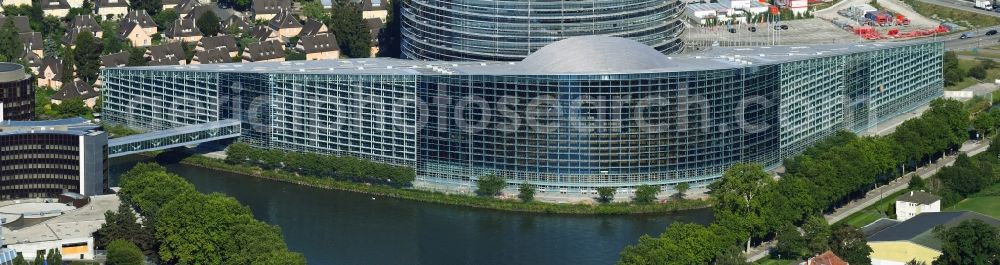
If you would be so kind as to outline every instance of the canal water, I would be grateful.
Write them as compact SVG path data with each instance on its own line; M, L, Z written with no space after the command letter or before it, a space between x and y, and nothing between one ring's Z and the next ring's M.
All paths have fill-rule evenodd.
M178 164L166 164L166 168L193 183L200 192L222 192L249 206L257 218L280 227L290 249L304 254L310 264L613 264L624 246L635 243L642 234L658 235L672 222L680 221L707 224L712 218L710 210L697 210L674 214L630 216L579 216L515 213L417 202L301 186ZM111 185L116 186L119 175L136 163L151 160L143 157L131 156L112 160Z

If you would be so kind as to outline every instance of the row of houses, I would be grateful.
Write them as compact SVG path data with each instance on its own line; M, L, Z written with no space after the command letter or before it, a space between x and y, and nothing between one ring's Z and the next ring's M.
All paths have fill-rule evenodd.
M145 10L128 10L128 0L96 0L95 5L97 15L120 18L117 36L105 36L98 20L92 15L77 15L66 26L66 34L60 39L62 44L69 48L74 48L81 33L91 33L95 38L116 37L128 42L134 47L146 47L144 56L148 65L174 65L228 63L236 61L249 62L265 62L284 61L290 50L303 54L306 60L336 59L341 55L337 39L322 22L310 19L301 22L292 12L289 0L266 0L254 1L250 14L245 16L228 9L221 10L215 5L194 0L163 0L164 9L174 9L182 16L167 30L160 32L157 24ZM44 36L38 32L32 32L28 17L20 16L7 18L0 15L0 24L11 18L25 46L23 61L37 75L39 86L45 86L57 90L51 101L57 104L71 98L81 98L88 106L93 107L98 98L100 81L92 86L76 78L75 68L64 68L63 60L44 54ZM223 29L236 28L249 33L258 42L247 44L241 51L235 36L225 35L205 37L198 28L196 20L208 11L216 12L222 20L221 25ZM377 37L385 19L385 10L380 11L381 1L363 0L366 21L373 43L372 54L377 53ZM48 15L64 17L70 7L75 7L78 1L60 0L42 0L43 10ZM101 56L101 67L118 67L127 65L129 57L127 51ZM0 0L1 5L31 5L31 0ZM184 52L184 43L196 43L194 56L189 59ZM268 19L267 25L254 25L251 18ZM154 45L153 37L160 33L164 41L159 45ZM50 12L59 8L65 8L66 12ZM74 80L65 84L62 80Z

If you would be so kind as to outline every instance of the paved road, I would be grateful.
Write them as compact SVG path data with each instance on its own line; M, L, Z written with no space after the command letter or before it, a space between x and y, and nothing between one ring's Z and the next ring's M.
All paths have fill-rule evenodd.
M953 51L960 50L970 50L979 47L986 47L1000 45L1000 34L989 36L985 36L980 33L985 33L987 30L982 29L980 30L972 30L979 32L976 37L965 39L959 39L960 34L951 34L939 37L931 37L940 40L944 40L945 48L947 50ZM1000 26L998 26L997 29L1000 30Z
M948 7L965 11L986 15L1000 17L1000 13L976 8L974 6L974 2L967 1L961 0L920 0L923 2L936 5Z
M882 199L884 195L889 195L904 189L908 187L908 183L913 176L918 176L924 179L928 178L944 167L951 166L958 155L951 155L944 158L940 159L933 164L919 169L893 181L887 185L878 188L868 192L865 198L853 201L829 214L824 216L831 224L839 221L854 213L858 212ZM986 150L989 145L989 141L983 141L979 142L968 142L960 148L960 153L966 153L970 156L977 154Z
M879 187L873 190L868 192L864 198L853 201L829 214L824 216L827 221L832 224L841 220L854 213L858 212L884 198L884 196L900 191L908 187L909 180L914 176L918 176L924 179L928 178L944 167L951 166L958 155L951 155L944 158L940 159L933 164L921 168L893 181L887 185ZM747 261L755 261L766 257L775 242L772 240L754 248L748 253ZM959 151L961 153L966 153L970 156L983 152L989 147L989 141L975 142L971 141L964 144Z

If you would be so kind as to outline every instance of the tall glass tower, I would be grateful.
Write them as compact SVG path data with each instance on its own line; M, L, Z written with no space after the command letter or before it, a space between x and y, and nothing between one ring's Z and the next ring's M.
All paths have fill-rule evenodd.
M402 55L408 59L462 61L519 61L545 45L570 37L593 35L601 35L630 38L664 53L678 52L683 46L680 36L684 28L678 16L683 12L684 3L677 0L589 0L575 1L553 0L507 0L495 1L473 0L402 0L404 4L402 11Z

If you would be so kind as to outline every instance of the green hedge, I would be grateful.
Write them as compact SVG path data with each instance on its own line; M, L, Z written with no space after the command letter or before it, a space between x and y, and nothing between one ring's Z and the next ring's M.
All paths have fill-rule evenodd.
M227 155L226 162L233 164L240 164L260 167L266 169L280 169L305 175L335 178L345 180L391 185L397 187L409 186L415 178L415 171L411 168L407 167L390 165L348 156L337 156L303 152L289 152L277 149L264 149L253 147L244 143L237 143L229 146L226 151Z

